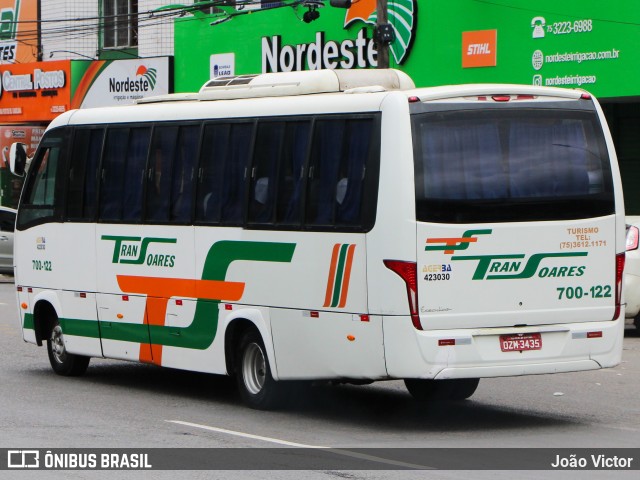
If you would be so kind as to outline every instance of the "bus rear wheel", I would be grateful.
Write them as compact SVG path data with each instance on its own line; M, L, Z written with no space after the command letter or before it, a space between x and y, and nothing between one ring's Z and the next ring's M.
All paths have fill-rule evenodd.
M251 408L263 410L269 410L281 406L286 397L285 386L282 382L275 381L272 376L263 340L257 330L248 330L241 338L236 351L236 379L242 400Z
M452 379L442 380L420 379L404 379L405 385L410 394L417 400L426 402L431 401L459 401L464 400L472 396L478 386L479 382L479 378L471 378L467 379Z
M52 323L47 340L47 347L50 364L55 373L64 376L79 376L85 373L90 361L90 357L72 354L66 351L62 327L57 319Z

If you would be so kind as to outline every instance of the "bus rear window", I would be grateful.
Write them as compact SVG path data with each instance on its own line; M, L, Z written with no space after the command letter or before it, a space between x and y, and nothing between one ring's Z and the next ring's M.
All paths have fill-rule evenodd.
M548 108L452 110L415 114L412 118L414 144L417 220L448 223L469 223L554 220L587 218L614 213L614 200L609 160L602 131L595 111Z

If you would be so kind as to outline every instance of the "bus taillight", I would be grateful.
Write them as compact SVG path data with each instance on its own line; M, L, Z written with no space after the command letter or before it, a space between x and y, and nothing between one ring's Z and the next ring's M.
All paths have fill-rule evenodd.
M612 320L617 320L620 314L621 308L621 304L622 284L625 261L625 253L621 253L616 255L616 268L615 291L615 297L616 301L614 315Z
M417 330L422 330L418 309L417 278L417 267L416 262L411 262L396 260L383 260L385 266L401 277L405 283L406 287L410 313L413 325Z

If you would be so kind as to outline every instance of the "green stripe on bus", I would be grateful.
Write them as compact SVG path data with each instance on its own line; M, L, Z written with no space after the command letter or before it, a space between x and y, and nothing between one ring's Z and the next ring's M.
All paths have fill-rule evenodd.
M196 299L196 309L192 323L186 328L110 321L107 322L64 318L60 320L64 334L113 340L204 350L212 344L217 333L220 300ZM229 267L235 261L291 262L296 246L292 243L253 242L239 241L221 241L214 244L210 249L205 262L202 276L202 280L219 280L224 281ZM24 328L34 329L33 314L25 314Z
M342 287L344 272L346 256L349 245L347 244L343 244L340 249L338 264L335 277L335 280L331 307L335 307L339 304L340 294Z
M93 338L99 338L100 334L97 320L71 319L62 317L58 319L64 334ZM34 316L33 314L27 313L24 318L23 329L35 330Z
M35 329L34 322L34 318L33 314L27 313L25 313L24 317L23 328L26 329L34 330Z
M60 318L59 320L63 333L70 335L83 336L83 337L98 338L100 337L100 332L98 324L95 320L86 320L78 319Z

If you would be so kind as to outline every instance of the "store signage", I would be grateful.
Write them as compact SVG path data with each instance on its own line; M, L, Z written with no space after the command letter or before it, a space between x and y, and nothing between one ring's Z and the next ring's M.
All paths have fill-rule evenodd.
M0 0L0 64L6 63L9 64L36 61L37 44L37 40L34 34L34 26L38 20L37 8L38 0Z
M359 31L356 40L347 39L341 42L331 41L325 41L326 32L317 32L314 43L291 45L282 45L282 36L262 37L262 72L274 72L324 69L334 69L369 68L377 66L376 51L373 40L367 37L367 30L364 28Z
M103 106L131 104L137 100L145 97L166 94L170 92L170 80L171 74L169 57L150 58L87 62L75 60L72 64L72 75L77 86L74 90L72 100L72 108L87 108Z
M325 8L318 8L319 16L313 22L304 22L304 15L315 2L294 2L286 6L277 2L251 2L251 15L233 15L233 22L215 22L222 17L213 15L204 22L195 22L189 17L176 20L174 46L176 64L180 65L175 74L176 91L195 91L210 78L224 76L231 72L236 75L322 69L342 69L375 68L377 64L377 46L372 34L378 22L376 0L359 0L346 9L329 7L328 2L323 2ZM389 47L390 59L394 67L406 64L414 46L419 2L415 0L395 0L387 4L388 20L395 35ZM248 4L236 3L237 11L246 11ZM244 41L237 41L240 33Z
M70 74L70 61L37 62L27 64L5 65L0 65L0 122L48 121L69 108L70 94L69 82Z
M485 67L495 67L497 64L497 30L482 30L480 31L467 31L462 33L462 68Z
M2 86L5 91L26 91L61 88L65 86L66 80L65 72L63 70L47 71L37 68L33 70L33 74L29 74L15 75L8 71L3 72L2 77Z

